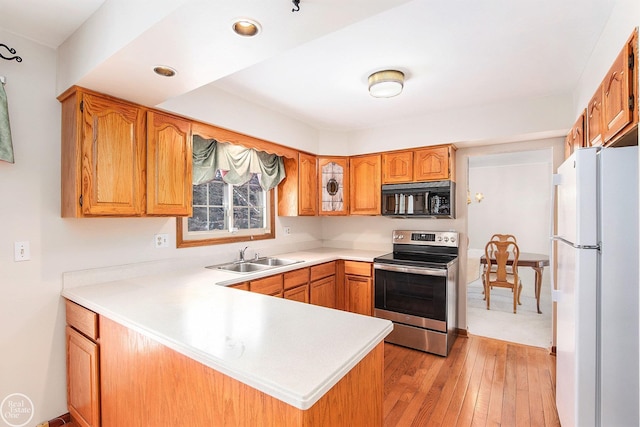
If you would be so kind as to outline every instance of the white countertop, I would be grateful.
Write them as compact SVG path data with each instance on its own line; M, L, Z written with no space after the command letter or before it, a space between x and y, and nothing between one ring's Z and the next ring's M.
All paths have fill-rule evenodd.
M219 286L242 282L337 259L344 259L370 262L381 252L320 248L315 250L281 254L277 257L305 260L304 262L250 274L233 273L199 267L191 267L164 273L64 289L63 296L216 370L300 409L308 409L315 403L390 333L393 327L390 321Z

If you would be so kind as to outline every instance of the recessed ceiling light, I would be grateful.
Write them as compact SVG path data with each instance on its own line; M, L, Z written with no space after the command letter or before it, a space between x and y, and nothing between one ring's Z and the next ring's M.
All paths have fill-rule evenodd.
M168 77L172 77L176 75L177 71L171 67L167 66L154 66L153 71L157 74L161 76Z
M239 18L234 21L232 27L233 31L237 34L244 37L251 37L256 36L260 32L261 28L260 24L256 21L252 19L246 18Z

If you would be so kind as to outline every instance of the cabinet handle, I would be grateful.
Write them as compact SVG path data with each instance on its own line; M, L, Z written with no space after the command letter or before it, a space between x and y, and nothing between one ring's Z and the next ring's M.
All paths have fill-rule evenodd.
M609 96L611 86L614 80L618 80L618 72L616 71L612 73L610 77L607 85L607 89L605 93L606 96Z

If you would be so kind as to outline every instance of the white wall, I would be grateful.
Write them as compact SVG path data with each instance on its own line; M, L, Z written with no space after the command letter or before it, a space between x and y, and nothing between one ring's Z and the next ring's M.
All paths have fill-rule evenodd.
M511 100L500 103L462 108L431 113L427 116L409 117L404 121L391 126L360 130L350 134L350 154L359 154L363 153L449 143L465 146L472 142L484 145L502 142L522 141L565 134L575 120L572 110L571 96L568 94L544 98Z
M469 186L472 202L468 207L469 248L483 251L486 243L495 233L516 235L521 251L549 254L551 196L552 150L546 150L547 161L534 163L517 163L521 160L510 161L507 157L501 164L482 166L469 165ZM478 191L485 196L481 202L477 202L474 196Z

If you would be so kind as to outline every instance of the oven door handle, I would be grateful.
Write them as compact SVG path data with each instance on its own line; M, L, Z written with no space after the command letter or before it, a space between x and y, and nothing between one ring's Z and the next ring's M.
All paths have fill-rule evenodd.
M409 273L413 274L434 276L447 277L447 269L437 269L425 267L413 267L397 265L374 263L374 269L388 271L404 273Z

